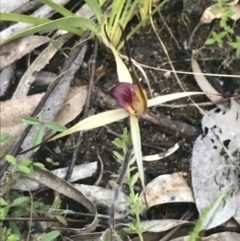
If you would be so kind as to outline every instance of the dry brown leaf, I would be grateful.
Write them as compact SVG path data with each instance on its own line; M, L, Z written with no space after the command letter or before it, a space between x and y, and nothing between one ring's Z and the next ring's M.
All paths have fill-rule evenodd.
M17 99L13 99L6 101L1 102L1 123L0 130L4 128L7 133L8 127L16 125L22 123L22 118L30 115L42 97L43 97L44 93L40 93L42 94L37 94L29 96L22 97ZM55 118L55 121L61 124L65 125L72 120L81 112L85 102L87 92L87 88L84 86L79 87L75 87L70 89L69 93L65 102L64 103L62 108Z
M221 7L219 4L215 4L209 7L204 11L200 20L201 23L211 23L214 19L218 19L222 17L223 10L221 9L222 7L225 8L230 6L234 9L235 13L231 18L231 19L235 21L239 19L240 17L240 4L236 4L238 3L238 0L235 0L229 3L223 4L222 5ZM220 9L219 10L219 11L216 10ZM214 14L213 12L214 9Z
M69 93L60 111L56 116L54 120L55 121L63 125L67 124L68 123L77 117L82 111L83 107L85 104L85 102L87 94L87 87L85 86L81 86L83 87L75 87L71 88Z
M196 59L194 51L193 51L191 59L191 65L194 76L197 83L201 90L206 93L206 95L212 102L216 102L223 99L222 97L217 90L213 88L213 87L208 81L202 72L200 68ZM218 104L218 107L220 107L225 104Z
M0 54L0 70L8 66L25 55L31 52L38 47L50 41L50 38L43 36L27 36L5 44L1 49Z
M176 173L164 175L161 175L154 179L149 183L147 184L146 189L146 198L148 205L149 208L153 206L166 203L181 202L194 202L194 200L191 188L189 187L183 177L181 172ZM142 201L144 204L144 200L142 197Z
M29 96L27 96L17 99L13 99L1 102L1 117L0 115L1 120L1 124L0 129L2 129L11 126L21 123L21 118L25 116L29 116L33 111L36 106L44 94L43 92L42 94L38 94Z
M30 96L26 96L21 98L8 100L9 101L0 102L1 107L0 120L1 124L0 129L0 134L9 133L13 137L19 135L26 125L21 120L23 117L30 116L44 94L38 94ZM55 121L63 125L65 125L69 122L76 118L81 112L84 105L87 93L87 88L84 86L80 87L75 87L70 89L68 96L66 100L61 109L57 115ZM5 142L1 143L0 148L0 157L4 152L5 148L12 142L12 138L11 138Z
M239 233L229 232L221 232L223 233L219 233L211 235L207 237L201 238L202 241L239 241L240 239L240 235ZM174 239L170 240L173 241L185 241L189 240L189 236L184 236L186 237L181 237Z
M73 172L69 181L67 182L74 182L85 178L90 177L96 172L97 168L97 162L90 162L92 163L83 164L74 166L73 171ZM32 179L34 178L34 173L33 172L33 177L28 177L24 176L20 179L19 177L17 184L16 182L14 185L10 188L14 190L27 191L34 191L39 189L43 186L38 182ZM64 179L66 176L68 170L68 166L63 168L58 168L49 172L60 178Z
M240 106L236 101L231 100L229 107L221 110L220 108L215 108L211 110L203 117L202 124L202 129L204 134L200 135L196 140L193 147L191 164L192 184L196 205L199 212L200 213L204 212L205 208L211 206L211 210L209 210L201 224L201 229L204 230L216 227L227 221L235 215L236 220L238 216L237 211L239 197L236 196L240 194L239 189L238 168L239 162L240 132L240 119L238 118L240 114Z

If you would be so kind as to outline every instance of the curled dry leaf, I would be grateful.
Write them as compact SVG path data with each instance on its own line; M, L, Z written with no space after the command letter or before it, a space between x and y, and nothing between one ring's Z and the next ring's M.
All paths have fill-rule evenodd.
M204 11L200 20L201 23L211 23L214 19L218 19L222 17L223 12L222 8L225 8L231 6L234 10L235 12L233 16L231 16L231 19L235 21L239 19L240 17L240 4L236 4L238 3L238 0L235 0L229 3L223 4L222 5L222 6L218 4L215 4L209 7ZM216 10L220 9L219 10L219 11Z
M225 222L235 215L235 220L240 220L238 208L239 204L238 202L240 193L239 191L239 181L238 176L239 172L238 167L240 164L239 156L240 150L240 106L233 100L231 100L230 107L222 109L215 108L208 112L203 118L202 123L202 127L204 134L198 137L194 145L192 157L192 184L194 192L195 200L198 209L200 213L207 207L211 207L202 225L202 229L206 229L213 228ZM219 197L223 196L223 200L213 201L220 198Z
M81 191L86 197L90 200L98 207L110 209L112 202L114 199L114 191L97 186L93 186L80 184L74 184L74 187ZM126 202L127 198L127 196L121 191L120 191L118 199L115 210L115 218L124 218L128 210L128 206Z
M160 204L178 202L194 202L193 194L192 193L191 189L187 184L183 177L181 172L176 173L164 175L161 175L154 179L149 183L147 184L146 189L146 198L148 205L149 208ZM144 204L144 200L142 197L142 201Z
M164 219L166 220L149 220L141 221L141 227L146 230L147 228L148 230L148 232L154 232L156 233L166 231L171 229L177 226L189 222L185 220L184 220Z
M173 147L170 148L166 151L159 154L144 156L142 158L143 161L155 161L160 160L168 156L173 154L173 153L179 149L179 146L177 142Z
M76 201L83 206L88 209L90 213L94 214L94 218L92 222L87 227L81 228L61 228L61 230L68 230L69 232L76 233L89 232L93 231L97 227L98 221L97 210L95 205L80 191L75 188L75 187L64 180L56 176L47 170L34 167L34 179L44 185Z
M201 238L201 241L239 241L240 239L240 235L239 233L229 232L223 232L221 233L213 234L207 237L205 237ZM174 239L170 240L173 241L187 241L189 237L190 236L184 236L186 237L181 237Z
M197 83L201 89L212 102L216 102L222 99L222 96L220 96L219 92L215 89L213 87L208 81L202 72L198 64L194 51L193 51L191 59L191 63L192 69L195 79ZM224 104L220 104L218 106L220 107Z
M78 180L90 177L96 172L97 168L97 162L93 162L91 163L78 165L74 166L73 172L69 181L70 182L74 182ZM34 191L39 189L43 186L40 183L34 180L34 173L33 172L33 177L29 178L25 177L25 176L18 180L18 182L12 186L12 189L16 190L25 191ZM64 168L60 168L50 171L53 174L60 178L64 179L66 176L68 168L66 167Z
M50 41L50 38L43 36L27 36L5 44L1 49L0 54L0 70L8 66L25 55L31 52L38 47Z

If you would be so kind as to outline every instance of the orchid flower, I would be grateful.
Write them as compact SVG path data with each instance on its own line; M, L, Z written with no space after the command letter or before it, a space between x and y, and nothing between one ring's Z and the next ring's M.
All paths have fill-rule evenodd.
M131 76L125 64L124 64L117 51L111 44L110 47L114 55L116 61L117 67L117 71L119 82L112 90L112 95L118 103L122 108L111 110L94 115L87 118L81 121L72 127L65 131L53 137L50 141L55 140L64 136L80 131L88 130L107 125L109 124L123 119L129 117L130 121L130 129L134 152L135 154L140 178L143 188L145 187L144 180L144 173L142 161L141 140L139 125L138 120L138 116L142 116L148 107L156 106L165 102L193 95L204 94L201 92L191 92L175 93L157 97L147 100L147 96L145 90L143 90L141 86L133 84Z

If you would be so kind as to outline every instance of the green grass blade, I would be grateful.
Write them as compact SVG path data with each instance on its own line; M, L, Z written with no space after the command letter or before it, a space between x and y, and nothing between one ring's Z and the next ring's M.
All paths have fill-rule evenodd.
M114 0L112 5L111 16L110 14L109 24L110 28L113 28L114 24L114 22L119 21L116 19L119 19L120 15L122 12L123 7L126 1L127 0Z
M102 12L100 6L101 5L99 5L97 0L85 0L85 1L87 4L91 9L95 15L99 23L101 23L102 17Z
M51 22L51 20L40 18L31 16L21 15L23 14L9 13L0 13L1 22L2 21L7 21L20 22L29 23L35 25L43 24L46 23Z
M127 40L131 38L146 22L158 11L159 11L160 8L164 6L165 3L169 1L170 0L165 0L159 4L148 16L135 27L131 30L131 31L127 36ZM122 48L124 44L123 40L118 47L118 50Z
M66 17L74 16L76 15L64 7L60 5L53 2L54 1L46 0L38 0L45 4L52 8L52 9Z
M129 22L133 15L135 10L136 10L137 4L139 4L139 0L135 0L131 5L131 6L130 10L129 8L126 14L124 15L126 16L122 16L122 21L121 23L123 28L125 28L128 22Z
M64 30L70 32L74 34L81 35L82 31L78 28L87 29L88 29L94 32L98 31L97 30L97 25L91 20L86 18L80 17L75 17L77 16L73 17L65 17L60 19L54 20L50 22L36 26L33 27L11 36L8 38L1 40L0 43L1 44L5 43L18 38L26 36L31 35L40 31L52 29L59 29Z

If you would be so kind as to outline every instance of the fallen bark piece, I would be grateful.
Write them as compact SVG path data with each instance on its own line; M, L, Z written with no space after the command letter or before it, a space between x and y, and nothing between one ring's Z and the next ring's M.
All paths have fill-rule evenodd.
M4 45L1 49L0 54L0 70L10 65L27 54L31 52L38 47L50 41L50 38L43 36L27 36L5 44Z
M158 205L167 203L184 202L194 202L193 194L192 193L191 189L187 184L183 177L181 172L177 172L177 173L162 175L159 176L146 185L146 193L145 195L148 206L148 208ZM144 204L144 199L142 196L142 201Z
M98 186L94 186L79 184L73 184L75 188L79 190L90 200L98 207L110 209L112 203L114 199L114 191L112 190L103 188ZM122 218L126 217L128 209L128 204L126 203L127 197L121 190L119 194L118 200L115 209L115 218Z

